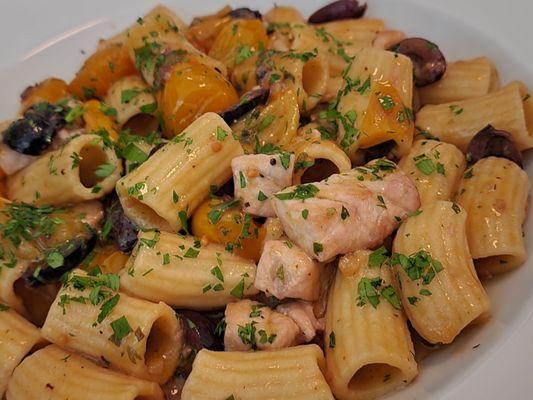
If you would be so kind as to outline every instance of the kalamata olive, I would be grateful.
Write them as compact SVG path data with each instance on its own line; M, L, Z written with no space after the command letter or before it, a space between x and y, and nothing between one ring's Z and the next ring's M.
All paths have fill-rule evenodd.
M262 19L262 16L260 12L255 10L252 10L248 8L244 7L240 8L237 8L231 11L228 15L233 19Z
M47 258L42 262L36 265L34 270L32 267L33 274L25 276L28 285L34 287L54 282L58 282L63 274L77 267L83 261L96 245L97 237L93 234L88 240L84 238L75 238L66 242L60 246L47 253Z
M265 103L268 99L269 93L269 89L261 87L262 88L257 88L245 93L237 104L228 109L221 112L220 115L228 124L232 124L233 122L258 106Z
M180 310L176 312L182 317L185 324L186 333L185 338L188 345L194 350L198 351L204 348L212 350L223 350L223 344L220 336L215 333L218 323L222 317L215 318L190 310Z
M137 225L128 218L125 214L121 204L117 196L114 194L107 197L105 201L106 207L106 219L110 219L111 223L111 228L109 234L110 239L112 239L120 251L125 252L130 252L136 244L137 240L138 229Z
M398 155L394 153L395 145L395 141L386 141L386 142L376 145L364 150L364 162L365 164L375 159L380 158L386 158L396 163L399 161Z
M367 3L360 5L357 0L339 0L326 5L315 12L309 17L308 22L316 24L345 19L350 19L359 18L363 16L367 8Z
M397 44L389 49L390 50L404 55L410 58L413 64L414 82L416 86L426 86L439 80L445 73L447 64L444 56L437 45L430 41L422 38L408 38L401 41Z
M467 149L467 159L470 163L474 163L483 158L491 156L506 158L514 162L522 168L523 166L523 161L521 153L516 146L512 136L506 131L495 129L492 125L487 125L472 138Z
M25 112L23 117L10 124L3 134L3 142L16 152L28 155L39 155L50 146L55 133L64 126L65 122L61 114L55 111L55 107L48 103L38 103L30 108Z

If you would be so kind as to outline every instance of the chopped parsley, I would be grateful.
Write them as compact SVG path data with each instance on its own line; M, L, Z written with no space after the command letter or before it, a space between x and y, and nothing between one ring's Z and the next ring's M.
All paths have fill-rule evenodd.
M368 267L372 268L381 266L384 262L388 259L387 250L384 246L382 246L370 253L370 254L368 258Z
M379 103L384 110L386 110L386 111L391 109L394 108L395 104L394 100L393 99L390 95L385 95L378 98Z
M112 334L111 341L119 346L123 338L124 338L132 332L132 329L128 321L125 316L123 316L113 321L110 325L113 331L113 336Z
M296 186L294 192L282 192L274 195L275 197L281 200L287 200L294 199L303 200L314 197L319 191L319 190L315 185L311 184L305 184Z

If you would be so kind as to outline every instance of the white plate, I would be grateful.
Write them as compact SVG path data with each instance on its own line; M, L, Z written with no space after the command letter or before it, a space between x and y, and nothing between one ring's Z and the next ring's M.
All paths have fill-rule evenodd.
M533 256L529 262L518 270L486 283L493 306L493 319L483 327L470 330L449 347L432 355L420 364L420 374L415 383L405 390L393 395L389 399L512 399L517 400L533 398L533 381L530 370L533 363ZM70 79L84 59L95 47L98 39L107 36L128 25L158 2L142 0L99 0L83 1L61 0L50 1L19 0L0 4L0 36L4 38L0 68L0 84L3 94L0 100L0 119L12 117L18 108L18 96L26 86L46 77L55 76ZM496 62L503 83L515 79L524 80L533 91L533 26L529 23L533 11L533 0L494 1L480 0L370 0L368 15L384 19L389 27L403 30L410 35L419 35L438 43L448 60L486 55ZM226 4L225 0L162 1L188 20L195 15L208 14ZM306 15L325 2L304 0L277 0L277 4L289 4L300 8ZM241 0L232 4L265 10L272 5L271 1ZM533 227L530 217L526 229L527 242L531 242ZM527 167L529 174L533 177L533 162L528 158ZM530 253L533 246L528 245Z

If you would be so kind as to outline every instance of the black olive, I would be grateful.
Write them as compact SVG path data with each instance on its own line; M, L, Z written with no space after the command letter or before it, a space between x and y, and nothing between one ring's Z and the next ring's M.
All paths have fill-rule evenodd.
M26 283L30 286L34 287L59 281L59 280L63 274L77 267L87 256L91 252L95 246L98 238L94 234L88 239L79 237L68 241L54 250L54 252L58 252L63 258L63 263L59 266L50 266L46 260L36 265L34 271L31 275L26 275Z
M394 153L395 146L395 142L391 140L392 141L387 141L383 143L376 145L364 150L364 162L365 164L375 159L380 158L386 158L396 163L399 161L398 155Z
M228 15L233 19L262 19L262 16L260 12L255 10L252 10L248 8L244 7L240 8L238 8L231 11Z
M514 162L522 168L523 164L522 154L518 149L513 139L512 135L505 131L495 129L492 125L487 125L472 138L467 149L467 159L470 163L474 163L483 158L492 156L506 158Z
M50 146L56 132L64 126L65 122L62 115L56 111L54 106L48 103L38 103L27 110L24 114L23 118L17 120L10 124L3 134L3 142L15 151L28 155L39 155Z
M308 22L316 24L319 23L323 23L331 21L346 19L353 19L362 17L367 9L367 4L360 5L357 0L339 0L326 5L315 12L309 17Z
M414 82L416 86L426 86L439 80L445 73L447 64L444 56L437 45L430 41L422 38L406 38L388 50L402 54L410 58L413 64Z
M252 110L256 107L267 102L269 94L269 89L261 87L250 91L245 93L237 104L221 112L220 115L228 124L232 124L239 118L243 116L247 113Z
M111 228L109 234L109 238L114 241L119 250L126 253L131 251L137 242L137 236L139 229L136 224L129 219L124 213L121 203L115 193L114 193L105 199L106 220L110 220L111 224Z
M176 312L184 319L186 331L185 338L189 346L196 350L200 350L204 348L212 350L223 350L222 338L223 334L218 336L215 332L219 321L221 320L221 316L212 317L195 311L187 310L180 310Z

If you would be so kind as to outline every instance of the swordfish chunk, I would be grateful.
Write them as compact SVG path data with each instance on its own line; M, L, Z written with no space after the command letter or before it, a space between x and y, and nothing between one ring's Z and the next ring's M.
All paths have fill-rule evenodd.
M339 254L345 254L361 249L370 249L381 245L385 238L391 234L408 214L418 209L420 205L419 194L411 178L406 175L391 161L384 159L374 160L363 167L358 167L347 172L333 175L323 181L289 187L275 194L272 200L272 205L283 226L286 235L310 256L321 262L329 261Z

